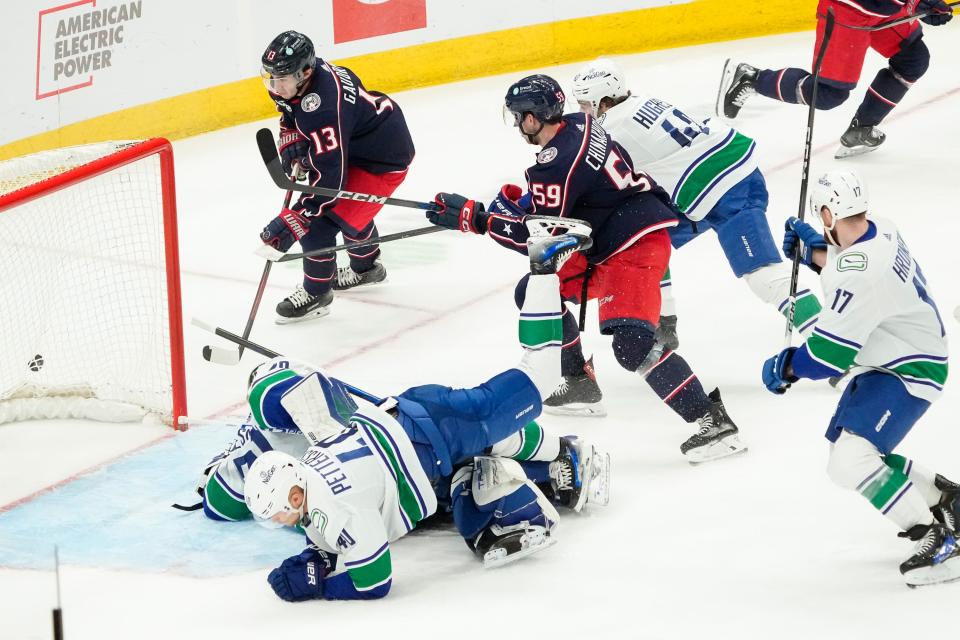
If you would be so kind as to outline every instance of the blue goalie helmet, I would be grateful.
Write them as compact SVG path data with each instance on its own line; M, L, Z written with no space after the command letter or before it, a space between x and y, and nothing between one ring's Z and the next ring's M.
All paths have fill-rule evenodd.
M504 111L504 121L511 126L518 126L526 113L530 113L541 122L548 123L558 123L564 111L566 98L564 92L556 80L546 75L536 74L524 78L510 86L505 96Z

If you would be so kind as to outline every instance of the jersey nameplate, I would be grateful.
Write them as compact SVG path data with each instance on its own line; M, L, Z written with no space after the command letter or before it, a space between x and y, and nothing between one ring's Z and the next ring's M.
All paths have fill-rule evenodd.
M867 255L860 252L854 252L841 255L837 261L837 272L850 271L866 271L868 262Z

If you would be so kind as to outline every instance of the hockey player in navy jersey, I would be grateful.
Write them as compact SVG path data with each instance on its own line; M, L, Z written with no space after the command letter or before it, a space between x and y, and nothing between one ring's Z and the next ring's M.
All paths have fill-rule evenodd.
M414 155L414 146L400 106L385 94L367 90L352 71L317 58L311 40L299 32L287 31L274 38L262 56L262 78L281 115L278 147L284 170L295 179L306 179L311 185L389 197L403 181ZM302 195L296 204L283 211L263 229L261 240L273 250L285 252L297 241L305 251L335 246L338 233L349 243L378 237L374 218L383 205L376 203L333 199L315 195ZM305 258L303 284L277 306L277 322L283 324L327 315L335 291L382 282L386 277L378 245L370 245L348 252L349 265L337 270L335 254Z
M933 12L919 20L933 26L943 25L952 19L952 10L944 0L820 0L817 9L817 26L814 57L821 47L827 10L833 8L837 22L825 52L817 88L817 109L833 109L844 103L858 83L868 49L873 49L888 60L888 66L879 71L870 85L848 128L834 157L841 158L873 151L885 140L885 134L876 127L905 96L910 87L924 75L930 63L930 53L922 38L922 28L916 20L874 32L847 27L870 27L920 12ZM813 74L800 68L762 69L728 59L724 68L717 100L717 115L736 118L746 100L755 93L780 101L809 106L813 93Z
M302 527L310 545L306 551L283 562L268 578L276 594L285 600L382 598L393 583L390 544L436 512L439 502L448 504L459 532L487 566L498 566L549 547L559 515L537 484L545 485L559 503L579 512L588 501L606 505L609 487L609 457L582 439L550 437L533 421L559 378L561 324L556 269L578 248L589 245L589 237L569 235L540 238L530 246L531 266L528 297L520 312L519 336L525 352L520 364L471 389L456 389L440 385L416 386L378 403L357 407L340 382L310 367L280 357L263 364L252 372L249 393L252 425L241 430L240 439L205 470L204 511L211 519L230 520L252 515L261 521Z
M685 360L655 338L660 312L660 280L667 267L670 253L669 228L677 225L677 218L668 197L647 174L634 169L629 156L588 113L563 115L565 96L557 81L547 76L533 74L508 88L503 109L506 123L516 128L527 143L542 147L525 176L532 199L530 211L517 201L523 191L515 185L504 186L489 213L481 204L457 194L439 193L436 200L443 209L426 215L435 224L471 233L486 234L503 246L524 253L528 213L587 220L592 225L592 248L571 258L560 273L562 298L584 304L589 299L599 300L600 333L611 336L614 355L626 370L639 373L660 398L687 423L698 422L698 431L681 445L681 452L695 463L744 451L736 427L725 411L717 390L708 396ZM564 312L563 383L545 403L557 410L599 413L600 390L582 353L577 322L567 308ZM515 290L518 305L524 302L528 284L526 277Z
M893 451L942 392L948 370L947 338L941 317L929 290L928 282L898 229L890 221L869 216L866 185L853 171L835 171L823 175L810 191L811 211L822 222L823 234L796 218L789 218L783 244L784 252L790 259L798 251L804 264L819 273L827 302L812 333L802 346L788 348L766 361L761 377L769 390L780 395L801 378L821 379L850 372L851 377L825 435L832 444L827 470L832 480L843 488L857 491L902 531L900 535L919 542L914 554L899 566L910 587L960 579L960 546L958 542L960 487Z

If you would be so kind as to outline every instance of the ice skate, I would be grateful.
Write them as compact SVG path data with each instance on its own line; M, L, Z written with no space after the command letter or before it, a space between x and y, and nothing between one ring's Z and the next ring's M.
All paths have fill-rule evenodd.
M278 304L276 308L277 317L275 319L276 324L285 324L303 321L321 317L329 314L329 307L332 302L334 293L330 291L314 296L308 293L301 284L297 286L293 293Z
M358 287L374 285L385 282L387 277L387 273L385 268L381 262L377 259L371 269L361 272L354 271L351 266L341 267L338 269L337 278L332 288L337 291L341 291Z
M956 484L939 474L935 475L935 486L943 493L940 502L931 509L936 520L945 525L948 529L956 534L960 525L960 485Z
M665 346L666 349L673 351L679 349L679 340L677 332L677 315L660 316L658 325L655 335L657 341Z
M555 544L556 540L552 538L548 529L539 525L531 525L525 521L510 527L502 527L494 525L482 531L472 545L475 551L481 557L484 569L500 567L543 550Z
M610 463L609 454L598 449L589 442L574 436L561 437L562 447L560 457L548 465L551 479L551 487L560 504L579 513L588 502L606 506L609 502L610 476Z
M716 114L731 119L736 118L747 99L756 93L755 87L758 74L758 69L746 63L736 63L731 59L726 60L722 75L716 103Z
M709 395L711 401L711 407L707 413L697 420L699 427L698 432L685 441L681 446L681 453L685 455L691 464L706 462L743 452L748 449L739 440L737 427L730 418L725 409L718 389L714 389Z
M916 525L907 531L897 535L917 541L914 554L900 565L900 570L904 577L907 585L912 588L922 586L950 582L960 579L960 547L957 542L956 535L943 524L936 523L929 525Z
M551 396L544 400L544 411L549 414L560 415L568 415L588 417L602 417L606 415L605 407L601 404L602 392L596 381L591 357L584 365L583 373L570 376L564 376L561 383Z
M528 240L528 254L530 261L531 273L538 275L543 274L557 273L569 257L577 251L587 249L593 244L591 238L578 234L569 233L560 235Z
M840 159L864 154L876 150L885 140L885 134L876 127L870 125L862 126L855 117L847 130L840 139L841 145L835 153L835 158Z

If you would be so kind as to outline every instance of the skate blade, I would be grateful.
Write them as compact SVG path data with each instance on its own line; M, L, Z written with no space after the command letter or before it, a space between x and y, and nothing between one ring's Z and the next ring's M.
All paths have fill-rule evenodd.
M536 532L528 536L529 541L524 548L517 552L512 554L507 554L505 549L500 548L489 551L483 556L483 569L489 569L498 568L514 562L533 554L544 550L556 544L557 540L543 532Z
M744 453L748 450L746 446L742 444L737 435L733 434L716 442L689 451L685 454L690 464L694 465L717 460L739 454Z
M602 506L606 506L609 504L610 490L610 457L608 453L600 453L594 450L593 461L593 471L594 475L591 482L588 502Z
M880 145L874 146L860 145L853 147L848 147L841 145L835 153L835 159L843 159L863 155L877 150Z
M584 417L604 417L607 415L606 408L599 402L597 403L572 403L565 405L557 406L543 405L543 412L553 415L560 415Z
M287 318L276 314L274 322L279 325L293 324L323 317L330 313L329 305L325 307L323 307L297 318Z
M718 117L726 118L723 108L723 103L726 92L732 82L734 71L736 66L733 62L732 58L728 58L725 63L722 74L715 104L715 112Z
M938 565L921 569L917 569L908 573L904 576L907 586L913 588L924 586L931 586L939 584L944 584L960 580L960 556L955 556Z
M334 291L341 292L345 292L357 289L370 287L388 283L389 279L388 277L383 278L385 279L374 282L368 282L355 285L349 287L341 288L334 286L332 287Z

